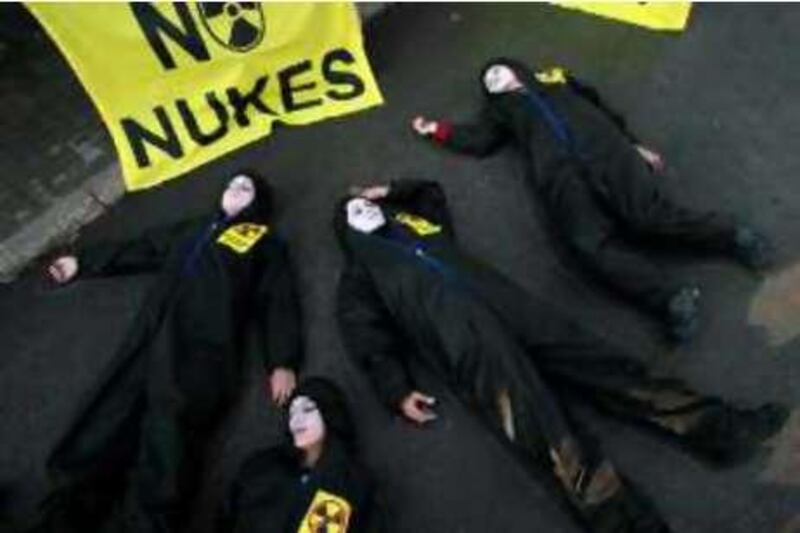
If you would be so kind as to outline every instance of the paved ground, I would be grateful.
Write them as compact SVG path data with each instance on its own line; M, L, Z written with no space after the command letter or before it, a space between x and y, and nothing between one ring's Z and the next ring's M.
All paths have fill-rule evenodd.
M308 373L332 375L350 387L364 435L368 460L385 482L395 532L572 531L576 530L538 482L524 474L510 456L445 394L441 421L428 430L415 430L381 412L365 381L344 356L332 319L332 297L341 261L329 224L333 201L347 185L410 175L438 178L447 188L463 245L498 266L529 289L552 299L588 324L652 361L660 370L686 378L697 387L745 402L772 400L800 404L800 325L800 164L794 151L800 125L799 8L792 5L697 5L688 32L677 38L539 5L408 5L394 6L372 22L368 35L373 61L388 104L381 109L304 129L288 130L201 169L184 181L124 199L84 232L85 241L130 237L149 227L208 209L226 177L242 168L255 169L278 185L282 230L291 240L302 284L308 342ZM737 211L770 233L780 247L779 268L766 280L756 280L730 263L663 258L702 283L705 292L704 329L691 346L674 352L664 347L652 323L559 265L549 246L511 153L480 162L438 152L412 138L405 126L415 112L467 117L477 106L476 72L485 58L498 54L515 55L531 62L564 64L597 84L629 117L634 131L664 153L669 167L665 184L689 204ZM41 463L86 389L108 360L141 300L148 278L88 280L54 291L30 279L0 287L0 337L5 341L0 366L0 479L18 482L22 494L11 504L23 512L43 490ZM800 532L800 416L785 431L754 462L728 471L711 471L663 443L632 428L581 411L581 420L599 435L610 455L656 502L677 532ZM275 442L278 418L253 385L226 434L222 457L209 478L210 499L249 450ZM444 394L437 382L430 382L429 390Z
M101 213L103 203L111 203L122 195L121 181L112 177L116 169L115 157L110 140L85 92L62 57L28 12L18 3L0 4L0 106L5 110L0 135L0 156L4 170L0 176L0 280L10 277L26 261L56 240L70 234L83 223Z

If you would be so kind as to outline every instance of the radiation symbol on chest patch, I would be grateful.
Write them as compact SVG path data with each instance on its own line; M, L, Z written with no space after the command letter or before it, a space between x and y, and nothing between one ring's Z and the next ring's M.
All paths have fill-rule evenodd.
M423 218L409 213L402 212L395 215L395 220L411 229L417 234L421 236L426 236L436 234L441 232L441 226L434 224Z
M227 247L240 254L246 253L265 235L269 232L268 226L249 223L242 223L230 227L226 230L218 237L217 242Z
M316 493L297 533L347 533L352 511L350 503L346 500L319 488Z
M551 84L562 84L566 83L566 70L560 67L554 67L535 72L535 76L538 82L548 85Z

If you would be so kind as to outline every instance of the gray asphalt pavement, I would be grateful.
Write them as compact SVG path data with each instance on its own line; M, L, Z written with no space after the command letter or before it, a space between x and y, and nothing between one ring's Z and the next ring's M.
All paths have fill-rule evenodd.
M204 167L169 185L125 198L83 231L84 242L132 237L146 228L209 210L227 177L246 168L270 178L278 190L279 228L288 237L301 279L308 353L306 373L330 375L347 385L364 437L366 456L388 493L393 531L414 533L555 532L577 531L553 498L433 380L424 380L429 391L442 396L441 419L429 429L417 430L383 412L363 377L346 357L333 321L333 297L341 259L330 225L333 202L348 186L412 175L436 179L446 188L462 244L537 294L546 297L586 324L647 358L662 373L683 377L700 389L748 403L780 401L795 407L800 401L800 167L796 146L800 133L800 7L795 5L696 4L688 31L680 35L661 34L544 5L516 4L406 4L393 6L369 23L367 45L387 103L382 108L304 128L288 129ZM560 264L544 232L537 207L526 192L518 164L510 151L480 162L438 151L412 137L407 124L415 114L468 118L479 106L477 72L486 57L509 54L539 65L561 64L596 85L629 119L633 131L664 155L669 169L660 179L686 204L740 212L773 237L779 248L778 267L765 279L758 279L730 263L670 256L661 259L700 282L705 294L702 331L690 345L676 350L663 344L658 328L645 317ZM43 460L87 389L112 355L151 280L141 277L85 280L55 291L31 279L0 287L0 421L0 483L13 482L19 491L11 504L15 513L24 513L44 489ZM751 463L729 470L713 471L650 435L582 409L578 418L597 434L610 455L657 504L676 532L800 532L800 415ZM264 400L255 371L240 408L220 439L220 459L211 465L206 499L211 502L247 452L276 442L279 416Z

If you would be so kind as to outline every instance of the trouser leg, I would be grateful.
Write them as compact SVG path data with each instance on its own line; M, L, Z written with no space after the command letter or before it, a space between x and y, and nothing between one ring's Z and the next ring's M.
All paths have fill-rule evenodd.
M613 210L624 224L627 231L637 238L668 244L683 245L699 251L719 253L729 253L733 251L737 223L732 216L716 212L692 209L678 204L664 189L657 179L638 161L627 158L607 171L611 174L605 178L608 185L610 203Z
M656 511L619 475L610 460L604 457L596 444L583 433L575 431L557 396L539 373L534 363L521 352L505 359L508 365L494 386L477 389L477 394L491 396L484 398L473 398L473 404L485 407L479 410L490 425L501 432L525 463L532 467L536 475L546 470L554 481L555 486L588 531L606 533L621 531L650 532L665 531L666 527ZM501 350L503 344L494 344Z
M151 406L144 421L138 459L130 479L127 512L130 519L140 529L175 532L184 530L188 525L193 504L201 489L207 449L235 397L228 390L227 383L218 382L220 374L199 364L191 376L181 375L180 388L173 383L151 389ZM183 370L189 369L192 361L184 361ZM201 383L195 383L199 376L205 378Z
M575 342L566 342L561 347L549 350L545 357L539 357L543 370L551 381L560 385L560 390L571 390L578 397L609 413L619 417L657 427L676 436L684 435L697 425L710 408L719 404L718 398L701 395L678 380L651 377L640 361L615 354L611 348L585 346Z
M72 526L79 531L93 530L98 527L124 489L125 475L136 458L144 406L144 360L134 350L119 357L100 381L100 385L90 396L75 422L54 448L47 460L47 469L51 485L51 491L44 505L45 522L60 522L59 530L69 531Z
M126 499L126 507L123 511L129 524L137 524L136 528L151 531L181 531L188 521L192 503L199 492L205 459L205 451L213 432L212 423L202 428L182 423L166 413L149 413L145 422L138 460L131 476Z
M574 393L575 397L588 402L606 413L655 429L668 436L697 458L716 465L723 466L746 460L756 452L761 442L781 428L788 414L782 406L767 404L757 408L739 408L715 396L699 393L680 380L653 377L641 362L627 355L620 349L600 339L574 333L569 337L536 353L536 359L543 374L556 390Z
M542 398L534 399L523 390L518 394L510 393L507 406L504 410L501 390L498 415L504 427L513 431L509 436L512 444L518 452L549 471L559 491L587 531L598 533L626 532L661 532L669 530L655 508L625 480L595 442L584 432L571 430L557 441L550 440L547 435L554 435L552 431L542 432L539 427L548 420L537 416L537 403Z
M655 313L663 313L671 296L675 294L683 284L653 262L623 239L616 222L604 210L593 193L582 180L574 179L572 183L562 185L557 203L552 210L556 228L569 249L580 264L600 281L619 293Z

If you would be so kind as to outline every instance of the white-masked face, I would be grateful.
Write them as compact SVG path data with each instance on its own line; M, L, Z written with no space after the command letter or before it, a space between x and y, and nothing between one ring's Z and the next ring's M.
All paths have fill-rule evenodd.
M254 201L255 197L255 186L252 179L243 175L239 175L232 179L223 193L221 201L221 205L222 209L229 218L237 215Z
M353 198L346 204L347 218L348 224L354 229L360 232L367 233L371 233L384 225L386 220L382 210L378 205L364 198Z
M489 93L496 94L515 90L523 86L512 69L505 65L492 65L486 72L483 80L486 88Z
M299 449L307 449L321 442L325 437L326 430L323 418L315 402L310 398L306 396L298 396L291 403L289 410L289 429L293 438L294 446Z

